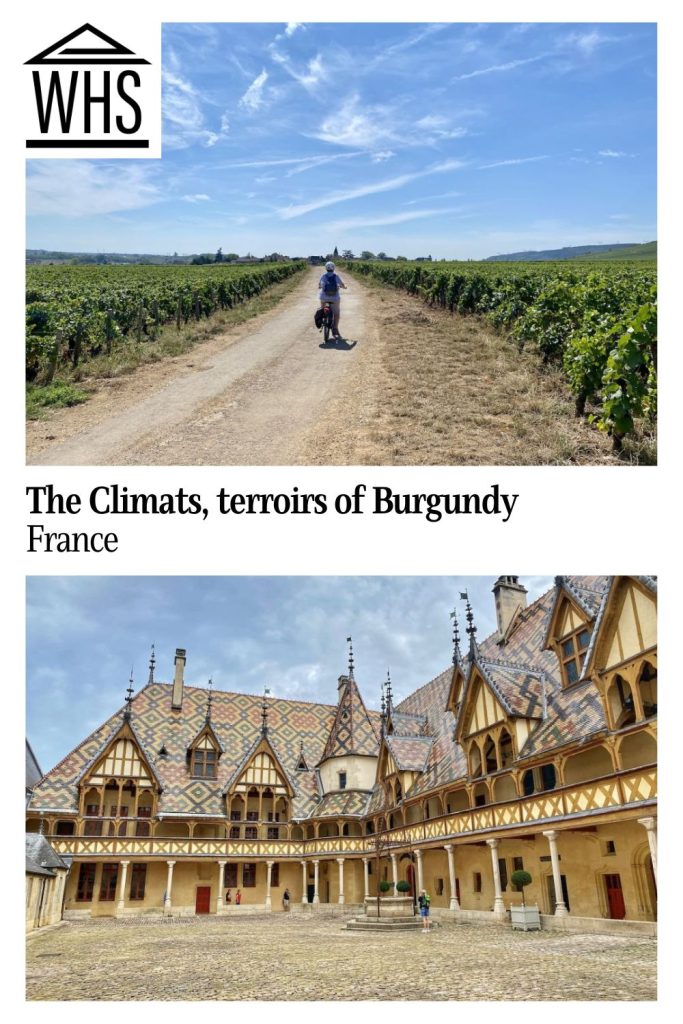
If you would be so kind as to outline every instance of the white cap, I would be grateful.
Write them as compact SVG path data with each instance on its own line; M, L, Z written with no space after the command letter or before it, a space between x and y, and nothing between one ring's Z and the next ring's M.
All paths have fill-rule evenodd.
M326 264L326 270L329 271L334 271L335 269L335 265L332 261L328 261Z

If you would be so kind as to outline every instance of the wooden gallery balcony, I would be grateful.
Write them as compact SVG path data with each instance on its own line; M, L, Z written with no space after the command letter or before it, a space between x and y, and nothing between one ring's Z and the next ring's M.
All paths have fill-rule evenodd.
M383 847L421 847L461 838L466 839L485 834L523 834L551 825L560 827L606 820L619 811L630 810L637 814L656 803L656 765L650 765L601 777L587 782L561 787L537 794L440 816L380 833ZM82 858L165 858L169 857L263 859L313 858L340 855L370 856L376 851L376 836L342 836L301 840L266 838L227 838L117 835L68 835L50 835L50 841L56 852Z

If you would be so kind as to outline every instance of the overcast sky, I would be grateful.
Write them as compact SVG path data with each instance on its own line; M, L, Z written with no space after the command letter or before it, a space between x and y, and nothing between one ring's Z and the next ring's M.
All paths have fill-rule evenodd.
M305 255L347 248L415 257L478 258L511 251L576 244L650 240L656 237L656 27L648 24L538 24L339 24L179 24L163 26L163 160L28 161L28 247L71 250L182 253L214 250Z
M273 696L336 703L336 680L347 668L347 635L353 636L356 678L368 706L379 708L380 685L390 668L396 701L446 669L452 656L450 611L457 605L464 637L462 589L470 594L480 641L496 628L491 577L29 577L27 583L27 734L43 771L47 771L123 704L132 664L136 691L147 681L150 645L156 643L158 681L172 681L175 648L187 648L186 683L204 687L211 676L216 689L260 694L267 685ZM552 585L552 577L520 577L532 601Z

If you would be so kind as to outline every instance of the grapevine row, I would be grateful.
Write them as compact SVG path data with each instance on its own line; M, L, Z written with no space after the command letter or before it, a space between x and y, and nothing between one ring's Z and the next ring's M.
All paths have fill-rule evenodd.
M75 366L101 353L111 354L115 347L128 341L141 342L153 341L164 324L174 323L178 329L191 320L209 316L218 310L232 308L302 269L303 263L281 263L245 267L223 266L202 267L184 266L44 266L27 268L26 297L26 375L28 381L49 382L61 365Z
M577 415L583 415L590 400L598 410L590 419L612 436L616 448L620 447L623 437L634 430L634 419L645 418L653 423L656 418L656 342L657 338L656 273L654 265L596 264L507 264L354 262L350 270L421 297L430 304L465 315L484 315L497 327L506 330L522 349L527 344L535 347L544 362L562 365L576 401Z

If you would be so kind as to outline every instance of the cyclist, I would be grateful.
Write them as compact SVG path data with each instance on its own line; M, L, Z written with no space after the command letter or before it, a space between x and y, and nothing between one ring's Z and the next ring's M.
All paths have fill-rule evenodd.
M340 317L340 289L346 289L346 285L335 271L335 265L332 261L328 261L325 266L326 273L321 276L319 283L319 295L321 309L326 302L330 303L333 313L333 334L336 339L341 337L338 329Z

